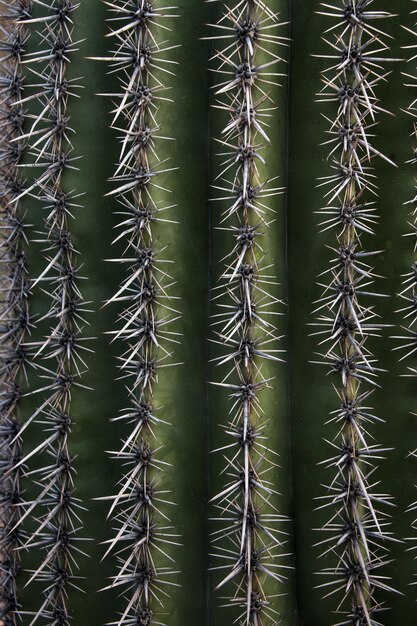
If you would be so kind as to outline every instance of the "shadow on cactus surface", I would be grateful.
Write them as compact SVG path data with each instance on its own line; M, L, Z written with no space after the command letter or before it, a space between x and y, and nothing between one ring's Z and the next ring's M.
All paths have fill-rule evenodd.
M300 0L149 0L81 1L1 0L0 143L1 190L0 256L0 625L220 626L413 626L416 622L416 447L417 295L416 242L417 4L411 0L304 1Z

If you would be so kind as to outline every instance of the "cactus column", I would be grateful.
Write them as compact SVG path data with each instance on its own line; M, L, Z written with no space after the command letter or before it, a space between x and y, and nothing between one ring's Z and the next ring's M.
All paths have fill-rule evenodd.
M214 29L214 107L222 112L223 127L215 142L220 163L213 183L215 208L220 207L213 222L225 233L222 243L224 256L221 260L224 269L213 292L215 311L213 317L214 343L222 347L221 354L213 359L223 374L215 383L223 392L224 403L216 402L216 410L229 415L225 422L226 441L218 450L222 455L221 485L212 500L216 528L213 532L213 571L218 572L216 588L226 595L228 606L237 608L228 618L250 626L266 624L278 617L278 611L273 599L277 590L284 592L289 588L285 572L288 565L282 555L285 538L282 523L286 521L277 508L277 491L274 484L277 455L268 438L268 428L285 418L285 407L277 405L272 415L266 399L275 387L275 382L266 375L265 362L281 361L277 325L280 303L276 295L276 268L268 256L272 239L271 224L277 212L276 196L280 191L276 173L267 163L266 145L270 143L268 124L270 113L275 107L274 98L279 76L285 75L285 67L281 52L285 53L285 26L267 2L250 0L226 5ZM230 409L225 402L228 394ZM219 375L216 367L212 375Z
M167 421L160 417L156 391L160 370L174 365L170 351L178 341L178 334L169 329L178 314L171 294L173 280L167 271L168 260L163 260L163 250L158 249L155 225L174 223L166 212L174 207L161 205L156 198L160 178L171 169L158 156L158 143L167 139L159 134L157 109L165 97L164 76L171 73L175 62L165 57L176 45L159 43L158 28L173 15L160 2L141 2L132 5L107 3L115 16L111 18L112 28L109 35L115 46L111 56L104 59L119 76L120 93L110 94L115 105L112 126L123 133L118 166L112 179L116 187L108 195L118 199L119 231L114 243L122 242L121 257L112 260L126 268L127 276L109 302L123 304L118 319L119 329L109 332L113 339L124 342L124 350L120 356L120 378L126 381L127 408L113 420L123 420L129 429L120 451L114 452L115 458L122 460L125 468L117 495L111 497L110 515L116 526L116 535L109 542L108 552L116 551L119 567L111 586L126 589L126 607L116 623L122 626L134 623L145 624L157 623L158 614L164 612L164 599L168 596L175 570L171 547L179 541L164 509L170 498L162 480L163 472L170 471L169 464L161 458L163 445L158 438L159 427Z
M373 26L375 20L390 16L382 11L369 9L366 2L342 8L322 4L322 14L335 18L338 28L331 43L332 52L325 56L332 66L323 73L325 86L321 94L322 99L334 99L338 108L330 127L330 158L335 173L321 178L320 186L327 188L324 227L335 227L337 231L335 254L328 273L330 280L318 305L320 332L327 350L322 356L324 364L342 380L337 390L340 406L331 417L339 427L339 434L332 445L334 452L326 464L336 469L336 477L329 485L324 505L336 509L329 522L323 528L329 538L325 540L325 553L334 552L337 556L337 566L323 569L323 574L331 580L322 585L328 595L340 593L342 598L336 608L348 620L372 626L381 608L378 591L391 591L379 569L385 565L388 538L386 516L378 507L390 504L390 497L374 492L374 463L386 450L377 445L368 443L368 427L379 420L366 405L379 370L368 347L368 336L380 334L382 326L374 310L365 300L370 294L369 286L375 275L366 261L377 253L363 250L362 239L368 234L372 234L375 221L376 186L368 164L375 155L390 161L372 145L369 132L380 109L374 91L383 74L381 67L388 48L379 29Z
M19 526L23 501L21 478L24 471L20 462L22 454L21 425L18 412L20 398L23 392L27 361L24 343L29 329L29 299L30 291L27 267L26 219L18 198L23 184L19 170L25 143L22 139L25 111L21 101L24 85L22 66L27 38L24 22L30 15L31 6L29 2L22 0L12 5L5 5L2 15L1 60L3 71L0 84L1 92L0 191L0 316L1 321L0 354L0 570L0 623L13 625L17 623L19 605L16 579L20 568L20 549L24 536Z

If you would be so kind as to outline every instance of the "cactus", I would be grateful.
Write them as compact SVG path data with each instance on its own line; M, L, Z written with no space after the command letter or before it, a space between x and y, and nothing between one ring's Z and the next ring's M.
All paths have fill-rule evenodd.
M21 95L17 102L18 106L26 107L33 103L33 112L23 114L24 131L18 139L25 142L28 157L21 166L28 174L22 189L10 202L11 207L28 197L35 206L40 202L44 213L43 224L38 236L31 233L30 248L38 242L42 245L44 263L39 275L30 279L32 294L42 285L42 291L47 294L46 310L34 317L36 327L45 335L25 342L23 347L34 370L36 379L25 395L34 396L36 405L20 430L19 440L30 426L40 428L45 432L41 442L24 453L15 465L15 470L22 471L36 483L34 499L18 509L22 515L12 530L19 530L30 516L35 521L26 541L17 549L40 550L26 584L35 581L43 585L42 595L37 607L24 613L33 614L32 624L44 619L49 623L67 624L69 617L67 602L69 589L76 588L76 557L83 553L79 545L80 510L82 506L74 494L75 471L69 441L73 421L71 401L74 390L85 385L79 380L86 366L83 356L88 350L81 335L86 307L79 286L80 281L77 252L72 241L70 226L79 195L67 189L66 172L74 168L76 159L72 152L69 102L78 86L68 78L68 65L77 48L73 38L72 16L76 6L63 0L49 6L35 2L33 16L24 17L23 24L28 30L33 29L38 41L37 50L26 52L22 64L30 68L35 81L29 84L30 96ZM28 464L33 457L40 457L39 466L28 471ZM16 620L16 613L12 612L10 619Z
M417 300L416 269L417 268L415 256L417 245L415 242L414 247L414 259L408 272L402 276L402 283L401 290L398 295L401 299L402 306L398 311L401 315L403 319L401 330L404 334L394 336L398 345L393 348L401 353L400 362L407 360L411 357L415 356L417 350L415 325L416 321L416 304ZM412 208L408 225L412 229L403 236L415 238L417 232L416 228L417 220L417 210L415 206L417 195L405 203L406 206L411 205ZM412 137L417 138L416 114L416 101L414 98L404 111L410 115L413 122L413 130ZM405 85L414 89L416 88L416 78L415 73L404 72ZM405 375L413 377L417 374L416 367L409 366ZM410 28L404 25L405 30L415 37L417 33L415 28ZM417 162L415 156L415 147L413 147L413 158L406 161L414 166ZM417 507L417 503L415 502L408 507L410 512L415 511ZM410 45L404 46L406 50L414 50L416 46L414 43ZM412 55L408 60L412 62L416 60L416 56ZM410 453L414 456L417 454L414 448ZM414 520L413 528L415 528L416 520Z
M265 437L265 416L259 397L264 386L272 386L262 373L262 360L278 360L276 316L279 301L267 290L276 283L261 243L269 228L269 213L275 212L268 199L273 201L279 191L274 180L264 180L260 171L266 163L262 155L263 142L269 142L265 124L272 102L267 90L269 84L276 85L277 67L281 61L277 47L286 41L280 34L280 19L262 2L250 0L227 10L219 20L214 38L216 45L224 33L229 34L224 48L214 54L220 81L214 85L216 107L227 112L227 120L220 139L221 170L215 179L214 190L228 203L221 215L220 227L233 237L233 247L224 259L225 267L214 293L219 312L214 317L215 343L225 347L225 353L213 359L218 365L225 365L227 370L219 385L229 394L232 404L224 432L233 438L233 442L220 448L226 462L221 474L227 477L227 482L212 499L221 528L213 532L214 556L220 564L212 566L223 573L216 589L222 589L232 580L236 589L230 598L230 605L240 608L239 620L246 624L264 623L275 615L270 598L264 587L264 579L269 578L282 585L285 581L280 560L282 519L270 499L277 493L270 478L271 471L276 463Z
M379 336L384 325L379 322L374 306L365 300L370 296L383 296L372 291L375 274L368 262L379 252L365 250L362 242L367 234L374 234L376 185L370 162L376 155L395 165L373 145L370 132L382 107L375 95L384 71L388 47L382 30L372 25L392 16L388 13L370 9L365 1L340 10L324 4L320 14L336 18L336 25L329 28L335 39L329 42L333 51L325 57L332 65L323 72L324 87L319 99L335 101L339 109L330 122L329 156L334 173L320 178L319 186L326 189L323 228L336 227L337 242L329 269L324 274L328 280L317 307L319 331L314 334L324 338L319 344L327 347L321 362L342 380L337 388L339 408L332 412L332 419L340 427L336 440L331 442L332 455L324 464L335 468L336 476L328 486L323 507L332 507L330 521L322 527L328 538L319 543L326 545L323 554L335 553L336 567L324 568L322 573L331 580L320 585L331 595L339 592L344 595L337 608L345 617L346 622L372 624L381 608L378 598L378 590L393 591L381 571L387 560L387 545L392 538L387 528L388 524L385 507L392 504L390 496L375 491L375 463L388 449L368 442L370 427L379 420L369 406L369 397L380 369L368 347L370 335Z
M168 516L161 508L170 501L167 490L162 488L161 474L170 464L159 458L163 446L158 439L159 424L167 422L158 415L160 408L155 402L160 369L174 366L169 349L172 344L178 343L177 334L169 329L179 312L173 308L173 297L169 295L174 283L166 268L169 262L158 247L154 232L156 224L175 224L164 212L175 207L162 205L154 195L160 186L159 179L172 169L158 159L158 142L168 138L159 136L158 111L160 102L165 99L162 73L171 73L170 66L176 62L165 57L176 45L159 43L156 26L172 17L169 10L143 1L133 16L124 4L107 3L112 13L110 36L115 46L112 56L103 58L120 77L120 93L110 95L116 101L111 126L123 132L118 166L111 180L117 187L107 194L118 199L119 228L114 243L122 242L121 257L112 260L127 267L127 277L107 303L123 303L118 319L120 329L108 332L114 339L125 341L125 348L120 358L121 379L126 380L127 407L115 420L124 420L129 428L120 451L112 453L125 467L117 494L109 498L112 502L109 515L116 525L116 533L106 553L116 552L120 564L111 586L126 588L126 608L116 623L120 626L131 623L149 624L156 623L169 587L178 583L172 582L174 558L166 552L177 540Z
M27 253L26 220L18 199L22 185L22 181L18 167L23 156L24 148L22 124L24 116L24 109L20 102L23 92L22 64L27 38L24 22L30 15L30 4L24 0L12 6L4 7L8 26L2 28L2 56L3 72L1 84L1 121L2 129L1 152L1 234L0 243L2 271L1 278L2 325L1 332L1 445L1 512L0 516L1 536L1 572L0 617L1 623L15 623L14 617L8 622L9 616L14 616L19 609L17 578L20 567L20 548L25 538L20 526L23 498L21 482L23 470L20 460L22 454L21 425L18 412L18 407L22 392L22 384L26 377L26 353L25 342L30 325L28 301L30 289L27 266Z
M102 0L1 0L1 210L0 601L0 624L149 626L153 625L326 626L410 626L415 623L415 539L409 539L415 508L415 273L412 240L416 233L414 157L409 158L415 131L415 31L412 0L331 0L313 3L302 0Z

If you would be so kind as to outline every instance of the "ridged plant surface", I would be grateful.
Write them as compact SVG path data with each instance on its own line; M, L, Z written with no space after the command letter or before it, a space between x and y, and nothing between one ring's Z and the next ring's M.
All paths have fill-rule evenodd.
M415 591L416 351L416 8L415 0L200 0L0 0L0 625L161 626L415 626Z
M29 312L28 301L30 289L27 273L27 246L25 217L18 200L22 182L19 168L24 150L23 131L24 108L20 103L23 91L22 63L27 35L24 25L15 21L30 16L30 3L20 2L13 6L2 6L6 20L1 30L1 57L2 73L0 86L1 100L1 134L0 149L1 160L0 211L0 251L1 273L0 278L1 300L0 379L1 390L0 403L0 466L1 470L0 485L0 527L1 531L0 556L0 622L16 624L15 612L18 608L17 576L20 564L20 548L25 539L19 528L23 499L21 480L23 469L18 463L22 453L22 443L20 434L21 424L18 407L22 392L22 382L25 378L25 342L29 326Z
M26 441L23 454L15 455L13 472L24 473L25 489L30 488L33 498L15 505L20 514L12 532L21 533L22 526L28 528L24 541L18 547L17 556L23 550L34 554L25 584L37 583L36 605L30 610L22 609L19 600L15 610L7 619L16 620L22 615L29 615L29 623L68 624L69 620L68 595L70 589L77 589L77 557L82 554L79 535L82 524L79 513L82 508L74 492L74 457L68 445L73 421L72 400L74 389L85 387L81 379L87 367L83 357L88 349L82 334L86 309L80 289L80 267L72 240L71 226L79 194L67 188L67 172L75 168L77 159L71 141L74 131L70 125L70 103L80 86L68 77L68 66L77 46L73 38L72 16L77 6L63 0L49 5L35 2L31 14L29 5L17 4L19 29L34 35L38 44L33 52L22 48L21 66L24 70L25 83L16 102L16 110L21 110L23 130L15 145L25 147L25 157L20 165L24 178L9 206L16 208L21 201L27 201L27 217L38 220L39 230L31 229L29 255L37 256L41 261L29 267L28 292L19 291L31 302L33 294L43 294L41 309L29 315L26 324L28 331L20 352L20 361L23 367L30 366L31 376L22 379L29 384L22 394L31 398L32 408L19 432L19 440L30 430L36 430L43 435L36 445ZM33 272L34 267L41 267L36 276ZM41 212L41 221L35 216Z
M370 441L370 430L380 420L369 405L371 393L380 369L368 346L368 337L379 335L383 327L370 297L384 297L372 289L375 273L370 263L377 252L367 250L364 246L365 237L373 234L376 222L377 187L372 165L374 157L381 157L391 163L374 145L371 131L379 114L385 114L376 95L379 83L384 73L384 63L390 60L386 39L379 25L392 15L374 9L363 1L342 10L321 4L321 14L336 20L325 32L331 51L323 57L330 64L323 72L324 87L319 93L319 99L335 101L335 116L329 120L328 139L325 143L331 147L328 161L334 172L320 178L319 186L325 190L326 207L320 212L324 215L322 229L336 229L336 240L329 269L318 280L326 280L325 289L317 307L320 345L325 347L320 360L338 380L334 383L339 405L330 418L339 425L339 432L331 444L333 451L325 465L335 468L335 476L328 485L323 507L331 508L331 518L322 528L328 538L319 543L325 546L323 554L335 554L335 567L325 568L320 572L330 579L321 585L329 594L338 596L337 612L345 616L343 623L362 623L372 626L383 606L379 599L380 593L392 591L382 570L388 558L387 551L391 537L386 509L392 499L380 490L374 465L388 450Z
M281 585L286 579L281 553L284 542L281 526L285 520L270 498L277 493L271 480L271 470L276 464L276 458L264 436L271 418L266 419L260 396L261 389L274 386L265 376L262 369L262 360L279 360L277 321L279 302L267 288L277 282L262 246L262 239L268 237L269 221L275 212L273 202L278 192L276 177L266 180L263 170L266 164L262 151L264 142L270 142L267 132L267 121L275 103L269 94L268 84L276 84L282 60L279 55L279 45L286 43L279 30L281 25L278 17L262 2L249 0L227 7L216 25L214 63L214 106L227 114L226 123L217 141L220 170L213 184L215 195L226 202L217 226L225 230L230 240L230 251L222 260L224 268L213 296L218 312L213 315L214 342L222 347L222 354L213 359L217 364L226 366L226 374L217 382L229 396L231 401L225 428L226 433L233 441L218 449L224 456L223 487L212 499L218 530L213 531L213 570L223 573L216 587L230 594L229 604L239 608L238 623L250 625L264 624L278 616L264 583L269 578ZM217 46L228 32L225 46Z
M169 329L179 312L174 308L176 298L170 295L174 281L167 271L168 263L155 235L155 223L175 224L173 220L166 216L166 211L176 207L161 205L154 194L169 167L158 155L158 143L169 138L161 136L158 120L159 101L166 99L163 73L172 74L173 61L165 56L177 46L161 41L157 26L172 15L162 3L122 2L118 4L109 3L111 30L107 35L112 43L111 56L102 58L119 77L119 92L110 94L114 106L111 126L123 134L118 165L111 180L115 188L107 194L115 199L119 224L115 244L122 243L121 256L112 260L124 268L127 275L116 292L106 303L121 303L117 330L107 332L113 339L125 342L119 359L120 378L125 382L126 408L112 420L124 420L128 428L121 449L112 453L115 458L122 461L124 470L115 496L110 497L111 505L109 516L115 526L115 537L107 541L109 545L106 554L113 551L117 556L118 570L111 583L112 587L125 589L126 607L114 623L119 625L160 623L158 614L164 611L164 598L168 596L175 568L171 550L178 540L168 516L160 507L170 503L170 496L164 485L162 476L169 463L160 458L163 446L157 436L160 424L167 422L159 414L157 391L159 373L162 368L175 366L171 358L171 347L178 342L177 333Z

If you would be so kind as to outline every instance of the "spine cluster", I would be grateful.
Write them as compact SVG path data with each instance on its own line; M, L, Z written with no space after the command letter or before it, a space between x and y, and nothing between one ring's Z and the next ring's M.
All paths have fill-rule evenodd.
M165 510L169 493L163 488L163 470L169 465L161 459L161 447L158 431L164 421L159 415L155 393L160 369L173 365L168 347L177 341L169 326L177 317L169 292L173 282L166 270L168 261L163 259L163 250L158 249L155 231L159 224L171 221L163 218L164 212L172 207L161 205L157 198L160 176L169 171L158 157L158 143L166 138L158 136L157 112L165 89L162 79L165 73L171 74L171 61L164 58L166 52L176 47L159 42L159 33L169 29L163 22L174 15L158 1L130 0L121 2L106 2L113 16L108 19L113 24L108 36L114 43L114 51L104 59L118 78L119 92L108 94L114 103L112 126L122 135L118 166L112 179L115 187L108 195L117 199L119 222L114 244L122 247L121 256L111 260L119 264L126 274L118 290L108 302L119 305L118 329L109 332L122 348L120 359L120 378L126 381L127 406L115 420L122 420L129 429L120 450L111 454L126 467L120 482L117 494L108 498L112 502L109 515L115 526L116 535L109 542L108 552L117 554L118 570L110 586L123 589L127 606L116 623L120 626L161 624L161 614L174 571L168 548L177 542Z
M382 66L386 60L387 45L379 24L390 14L370 8L371 1L359 0L355 2L344 2L342 7L323 2L321 14L331 17L334 22L328 30L332 52L324 57L332 65L323 71L324 87L319 96L320 101L334 103L335 115L330 120L329 136L330 156L333 173L319 181L326 190L327 205L321 211L324 216L323 230L334 229L337 237L330 269L322 274L329 279L318 305L318 334L325 349L320 361L334 378L339 407L333 412L330 421L337 425L338 432L332 444L332 456L324 463L336 470L336 475L328 487L323 506L332 509L332 516L322 529L326 534L324 554L332 556L336 561L335 565L320 572L330 580L322 585L327 595L340 595L336 612L344 617L336 623L357 626L373 626L379 622L377 613L381 610L378 591L392 591L380 571L387 561L387 514L379 509L391 504L389 496L376 492L375 462L386 450L375 444L369 445L368 427L382 420L374 415L367 403L379 371L369 349L368 338L379 334L382 327L369 298L382 295L374 292L371 287L375 276L368 262L377 252L366 252L362 242L373 230L376 221L375 208L377 190L370 163L375 155L388 160L371 144L370 133L381 110L375 95L375 89L384 76Z
M230 251L224 258L225 268L219 279L214 298L219 312L213 316L214 342L222 347L222 354L213 360L226 371L223 379L216 383L228 393L231 401L230 417L224 427L225 436L232 442L219 449L226 461L221 476L228 477L222 489L212 498L217 514L213 521L221 527L213 532L213 570L223 573L216 589L222 589L227 594L227 606L236 607L238 617L235 623L257 626L276 621L277 615L268 589L284 582L279 558L281 551L280 526L283 519L271 501L276 494L270 479L276 456L268 446L264 432L266 420L262 406L262 395L269 384L261 372L264 359L278 361L276 317L279 301L271 295L271 285L276 284L262 247L262 239L267 237L269 216L273 214L273 199L280 190L262 176L265 164L262 152L269 140L267 133L267 121L274 104L269 92L279 74L274 70L282 60L275 52L277 46L286 44L284 38L277 34L277 28L283 25L267 4L259 0L242 0L224 11L215 27L214 41L225 45L213 57L215 74L221 81L214 85L215 106L227 115L227 121L217 141L220 147L221 169L213 186L217 193L216 204L224 207L219 229L225 230L230 238Z
M31 4L26 0L20 0L11 4L2 2L0 36L1 73L0 80L0 321L0 623L9 626L17 625L19 609L16 580L20 567L20 549L25 537L19 527L23 501L21 481L23 470L19 463L22 456L21 423L18 413L18 406L23 390L27 362L25 342L29 326L29 299L30 289L27 270L27 251L26 224L24 212L16 199L19 195L23 184L19 169L26 142L22 138L25 113L21 100L24 86L22 67L27 36L24 22L30 16Z
M401 355L399 360L409 362L410 357L415 357L417 350L417 191L413 198L406 203L411 206L408 223L409 229L405 236L414 239L413 261L408 272L403 276L402 287L399 295L402 300L402 305L398 312L402 315L403 323L401 330L402 334L394 337L398 343L395 348ZM411 117L413 122L413 131L412 135L417 141L417 98L411 102L406 111ZM411 73L404 73L406 86L417 90L417 75L415 71ZM407 376L417 377L417 368L415 363L408 367ZM415 166L417 162L417 144L413 148L413 157L407 162ZM417 55L414 54L417 44L407 46L407 50L413 52L409 62L415 61ZM403 27L416 38L417 28L415 24L413 27ZM410 506L410 511L417 511L417 501ZM417 529L417 519L413 527ZM417 456L417 449L412 453Z
M25 455L17 465L36 481L38 492L34 500L26 505L20 521L32 516L34 529L22 547L31 549L40 548L42 560L36 570L30 573L29 583L36 581L44 587L39 609L33 612L31 625L40 620L52 626L66 626L71 618L67 602L69 590L76 585L76 558L80 553L78 532L81 524L78 511L81 507L74 493L74 463L68 445L72 424L71 398L74 388L83 387L80 378L86 367L83 356L87 349L81 336L84 323L85 304L79 288L80 274L70 228L77 195L67 189L66 174L76 159L72 154L69 102L76 93L78 85L68 78L68 68L71 58L77 49L72 37L74 10L78 7L67 0L57 0L48 4L34 0L34 15L25 22L38 27L36 51L25 54L24 62L35 79L28 87L29 95L20 98L19 105L30 108L28 127L22 137L27 145L27 158L22 165L28 178L11 204L16 207L19 199L25 197L37 210L42 209L44 217L38 241L42 246L44 263L38 277L31 280L31 289L48 307L36 320L36 337L23 346L36 373L36 387L27 392L37 400L35 409L26 421L22 430L33 424L39 424L44 432L43 440ZM37 469L27 471L28 461L38 456Z

